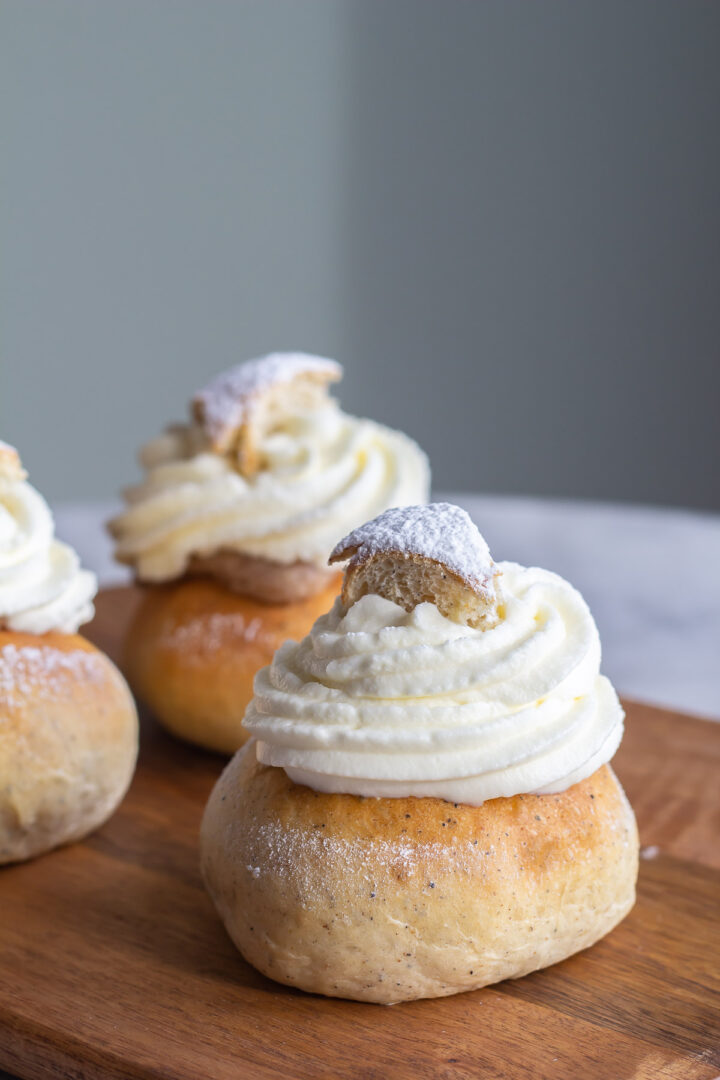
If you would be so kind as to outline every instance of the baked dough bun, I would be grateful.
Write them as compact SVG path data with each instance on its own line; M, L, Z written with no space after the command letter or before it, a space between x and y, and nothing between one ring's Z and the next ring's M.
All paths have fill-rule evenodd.
M350 560L345 568L341 597L346 610L367 594L378 594L409 612L423 602L433 603L442 615L460 624L483 630L492 629L499 621L502 596L499 582L500 572L491 559L489 549L466 511L448 502L390 508L374 519L358 527L336 545L330 556L329 564Z
M543 968L593 944L615 926L633 906L638 862L638 839L634 815L609 765L561 794L502 797L475 808L431 798L378 799L318 792L293 784L282 769L258 764L252 742L229 763L209 799L200 833L203 878L232 939L248 962L276 981L316 993L371 1002L388 1003L467 991Z
M253 696L253 679L259 669L270 663L277 648L286 640L304 638L318 617L328 611L339 591L341 578L338 574L321 592L303 600L286 604L264 603L236 593L209 578L184 579L168 585L148 586L126 637L124 664L131 686L164 726L175 735L206 748L228 754L237 750L250 736L241 726L245 710Z
M135 704L124 680L110 660L80 635L55 632L39 635L0 631L0 864L26 859L86 835L105 821L117 807L130 784L137 756L138 726Z

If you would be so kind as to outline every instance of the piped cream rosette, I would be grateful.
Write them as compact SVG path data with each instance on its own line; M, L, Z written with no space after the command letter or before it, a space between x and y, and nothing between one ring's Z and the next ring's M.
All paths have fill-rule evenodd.
M97 590L96 578L92 572L81 569L77 554L70 546L55 539L53 518L46 501L28 482L16 451L6 444L0 444L0 627L14 631L40 634L53 630L72 634L93 616L93 599Z
M126 491L127 509L111 523L118 560L132 564L140 580L158 583L182 576L193 557L209 556L223 549L284 564L305 562L327 570L327 557L337 538L360 522L391 506L426 500L429 487L429 469L425 455L413 440L384 426L345 414L322 387L301 394L303 379L319 378L327 367L328 377L338 378L341 368L333 362L295 354L278 354L245 364L222 376L196 396L194 421L174 427L145 447L140 457L147 474L142 483ZM253 469L246 468L250 445Z
M432 796L473 805L514 794L559 792L588 776L613 757L623 734L623 710L608 679L599 674L601 652L597 628L583 597L561 577L544 570L501 562L502 602L497 623L489 629L477 629L443 616L434 602L422 602L409 611L377 593L363 596L347 610L340 598L301 643L288 642L256 677L255 696L243 722L256 738L257 758L265 764L282 767L293 781L323 791L382 797ZM433 506L416 509L426 515L434 513Z

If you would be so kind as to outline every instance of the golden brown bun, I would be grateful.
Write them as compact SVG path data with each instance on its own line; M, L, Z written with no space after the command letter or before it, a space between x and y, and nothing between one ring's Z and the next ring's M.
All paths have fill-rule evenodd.
M0 631L0 864L25 859L81 837L102 824L115 810L129 786L136 762L138 725L135 706L126 683L109 659L81 636L55 632L39 635Z
M148 586L126 638L124 666L133 689L173 734L207 748L231 754L250 737L240 725L252 695L255 672L271 662L274 652L285 640L303 638L318 617L328 610L340 588L339 575L321 593L293 604L267 604L236 594L209 579L185 579L167 586Z
M558 961L594 943L616 925L633 906L638 862L638 837L633 813L612 770L606 766L562 794L495 799L477 808L426 798L379 799L320 793L293 784L281 769L258 764L252 742L230 762L211 794L201 829L201 857L204 880L230 935L248 962L275 980L315 993L381 1003L453 994L522 975Z

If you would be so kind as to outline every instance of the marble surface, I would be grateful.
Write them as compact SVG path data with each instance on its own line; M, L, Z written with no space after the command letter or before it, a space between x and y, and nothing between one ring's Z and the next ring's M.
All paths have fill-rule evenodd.
M468 510L487 539L494 557L543 566L560 573L581 590L595 615L603 645L603 667L622 695L720 720L720 515L661 508L519 497L440 493L435 497L457 502ZM115 584L130 579L126 571L112 562L111 545L101 525L118 507L111 503L79 503L54 506L58 536L74 544L85 564L97 572L102 584Z

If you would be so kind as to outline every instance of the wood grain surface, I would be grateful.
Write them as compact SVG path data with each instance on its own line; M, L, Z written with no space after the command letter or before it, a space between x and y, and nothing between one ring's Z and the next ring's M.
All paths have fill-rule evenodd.
M144 716L140 766L128 797L114 819L88 839L29 863L0 870L0 1066L27 1080L48 1077L191 1080L342 1078L413 1078L573 1080L714 1080L720 1073L720 956L717 919L720 906L720 805L720 725L628 703L627 734L614 764L637 813L643 846L637 906L621 926L595 947L543 972L462 996L383 1007L314 997L271 983L245 964L228 939L199 880L196 838L203 805L224 761L171 740ZM114 656L136 596L129 590L111 590L100 596L97 617L87 634Z

